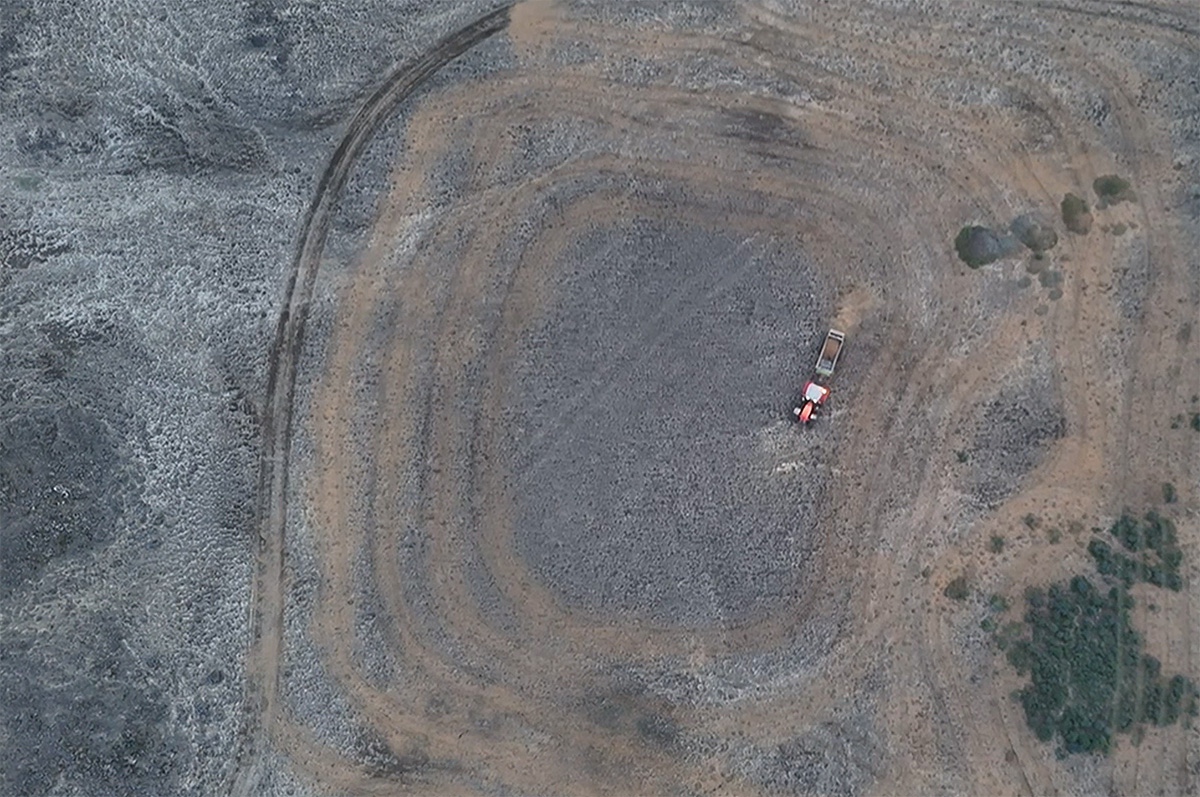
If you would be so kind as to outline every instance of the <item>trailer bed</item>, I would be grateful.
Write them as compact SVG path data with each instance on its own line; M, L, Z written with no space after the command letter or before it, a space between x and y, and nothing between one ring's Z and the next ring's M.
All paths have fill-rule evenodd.
M814 370L818 376L825 377L831 376L835 369L845 337L843 333L832 328L828 333L821 350Z

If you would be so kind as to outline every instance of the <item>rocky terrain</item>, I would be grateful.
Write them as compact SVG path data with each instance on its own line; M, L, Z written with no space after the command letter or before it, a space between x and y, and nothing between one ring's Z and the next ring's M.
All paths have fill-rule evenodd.
M1061 755L1033 735L1011 694L1023 684L980 623L1027 590L1089 569L1087 530L1154 504L1177 524L1183 589L1138 597L1130 619L1165 672L1200 677L1197 502L1200 411L1200 12L1189 2L1012 1L480 2L221 0L188 5L7 0L0 32L0 610L0 794L1193 794L1200 776L1198 728L1159 727L1102 755ZM828 326L848 332L828 409L810 428L793 427L788 414Z

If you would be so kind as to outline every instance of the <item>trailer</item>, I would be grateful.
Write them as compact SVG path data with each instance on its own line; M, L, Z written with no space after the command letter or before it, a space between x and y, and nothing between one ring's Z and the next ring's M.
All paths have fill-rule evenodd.
M844 332L834 329L830 329L821 348L814 370L816 375L804 384L801 403L793 408L793 416L796 421L805 424L809 423L831 394L828 385L820 382L827 382L835 370L845 338Z
M845 337L844 333L835 329L830 329L827 335L816 363L814 370L817 376L827 378L833 375L840 354Z

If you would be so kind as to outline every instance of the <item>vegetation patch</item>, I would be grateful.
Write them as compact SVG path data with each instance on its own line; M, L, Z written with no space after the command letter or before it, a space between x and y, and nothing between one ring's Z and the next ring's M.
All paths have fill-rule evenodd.
M961 228L955 240L955 248L959 258L971 268L977 268L990 263L1010 253L1011 244L991 229L976 225L969 225Z
M1182 589L1182 577L1179 571L1183 555L1178 545L1174 522L1150 510L1141 521L1125 513L1110 527L1110 532L1129 554L1116 550L1102 539L1096 538L1089 543L1088 550L1101 574L1119 579L1126 588L1137 582L1145 582L1177 592Z
M1099 588L1084 576L1076 576L1068 583L1053 583L1046 591L1032 590L1027 595L1027 610L1020 638L1005 634L1008 660L1020 675L1030 674L1030 684L1013 694L1023 707L1027 723L1041 741L1058 740L1056 754L1061 758L1072 753L1108 753L1114 745L1114 733L1144 733L1144 723L1167 727L1183 716L1196 716L1200 705L1200 691L1190 679L1181 675L1164 678L1159 660L1141 652L1141 639L1129 622L1134 601L1122 587Z
M1046 269L1039 274L1039 282L1042 287L1052 289L1059 288L1062 283L1062 273L1058 271Z
M992 535L989 544L989 550L993 553L999 553L1003 551L1005 544L1005 540L1003 536L997 535Z
M1096 178L1093 182L1093 188L1099 200L1099 207L1103 208L1106 205L1114 205L1124 201L1134 201L1136 198L1129 181L1115 174L1110 174Z
M1025 214L1015 218L1010 225L1010 230L1021 243L1038 255L1054 247L1058 241L1058 234L1052 226L1034 214Z
M1138 581L1177 590L1182 586L1179 571L1182 560L1173 522L1151 510L1140 519L1126 512L1108 530L1120 550L1097 536L1088 547L1103 580L1098 584L1082 575L1041 588L1026 588L1024 622L1009 622L991 636L1018 674L1030 676L1028 684L1011 695L1022 705L1028 726L1042 742L1056 741L1056 755L1061 759L1072 753L1108 753L1115 746L1117 734L1127 734L1136 746L1149 726L1170 726L1181 719L1186 727L1200 712L1200 689L1187 675L1164 676L1160 661L1142 650L1142 640L1131 624L1131 611L1136 603L1127 589ZM994 620L980 625L992 632L998 624Z
M1082 198L1072 193L1067 193L1061 203L1061 214L1064 225L1072 232L1083 235L1090 231L1093 220L1088 203Z

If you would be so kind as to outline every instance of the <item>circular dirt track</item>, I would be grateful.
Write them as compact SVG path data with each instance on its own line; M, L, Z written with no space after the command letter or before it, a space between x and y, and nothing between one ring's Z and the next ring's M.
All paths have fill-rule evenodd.
M947 602L942 587L965 572L979 594L1020 592L1084 566L1076 539L1054 548L1019 522L1025 514L1091 524L1148 501L1164 480L1184 485L1180 535L1194 549L1192 440L1167 427L1198 389L1196 357L1188 349L1200 284L1176 194L1196 162L1180 142L1170 74L1200 68L1194 10L1085 3L873 4L678 6L523 4L479 23L392 77L355 120L313 203L277 348L264 461L263 555L251 665L263 742L241 761L240 789L253 790L272 748L333 793L919 793L1186 792L1195 787L1187 733L1159 731L1108 759L1061 763L1030 735L1008 693L1019 684L978 631L980 601ZM420 85L403 107L386 192L349 258L325 251L329 225L357 157L383 114ZM1061 240L1041 264L1062 274L1061 295L1023 282L1028 252L970 271L953 255L962 224L1004 225L1025 212L1054 221ZM1191 588L1139 619L1165 670L1195 674ZM828 326L849 333L827 414L806 430L786 419ZM1138 199L1099 210L1090 234L1067 233L1057 203L1108 172L1129 177ZM475 46L476 66L435 70ZM1004 555L987 553L987 539L1007 534Z

